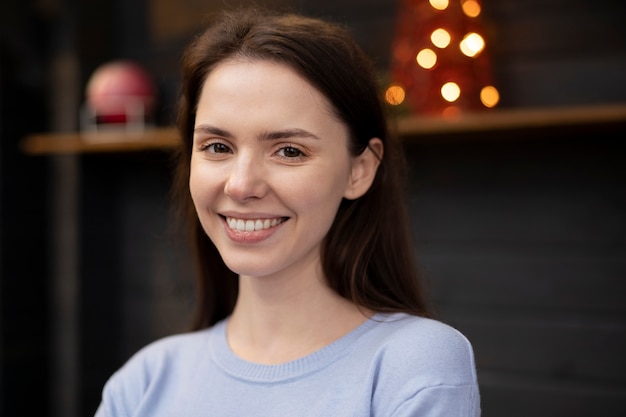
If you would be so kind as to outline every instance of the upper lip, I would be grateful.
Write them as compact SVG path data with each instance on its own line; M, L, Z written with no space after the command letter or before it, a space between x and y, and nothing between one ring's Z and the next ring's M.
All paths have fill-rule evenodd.
M225 212L219 212L220 215L226 218L232 218L245 220L268 219L275 219L285 218L289 217L275 214L263 213L259 212L251 213L244 213L227 211Z

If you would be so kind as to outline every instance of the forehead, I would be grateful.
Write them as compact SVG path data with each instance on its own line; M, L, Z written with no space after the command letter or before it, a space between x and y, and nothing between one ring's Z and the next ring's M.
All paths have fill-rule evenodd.
M220 95L232 98L251 96L255 94L264 95L267 99L278 98L300 102L304 101L314 103L338 121L341 121L335 108L325 95L309 80L298 71L288 64L269 59L240 57L236 56L222 61L215 65L205 78L200 90L198 106L210 96Z
M288 65L265 60L232 59L220 63L210 72L205 81L199 98L196 115L196 126L206 124L223 128L240 136L249 135L253 132L285 130L286 129L303 129L319 137L335 137L339 135L347 137L348 130L346 124L336 116L329 101L307 80Z

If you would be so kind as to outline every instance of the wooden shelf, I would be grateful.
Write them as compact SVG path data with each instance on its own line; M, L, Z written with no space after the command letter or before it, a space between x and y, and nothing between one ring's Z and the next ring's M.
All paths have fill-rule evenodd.
M169 127L148 129L140 132L107 130L109 131L82 133L63 133L37 134L26 137L21 144L22 150L30 155L57 154L96 153L115 152L131 152L151 150L172 150L178 146L179 138L177 130Z
M626 104L584 106L582 107L497 110L475 113L463 114L455 118L431 117L403 117L393 121L392 125L403 139L409 142L466 138L485 138L501 140L539 129L567 132L618 126L623 129L626 125ZM131 152L151 150L171 151L179 145L179 135L174 127L149 129L142 132L108 131L93 133L69 133L37 134L26 137L21 144L23 151L32 155L119 152Z
M431 117L413 117L399 118L395 124L396 131L407 142L424 142L434 140L461 140L465 139L476 140L480 138L491 140L504 140L521 137L525 139L545 137L546 132L550 132L560 134L565 137L567 133L605 129L626 128L626 104L611 104L580 107L495 110L478 113L463 114L455 118ZM531 135L533 131L544 130L544 135Z

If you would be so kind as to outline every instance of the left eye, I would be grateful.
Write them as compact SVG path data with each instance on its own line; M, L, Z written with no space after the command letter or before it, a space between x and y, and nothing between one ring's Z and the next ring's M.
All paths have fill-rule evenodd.
M287 146L288 147L281 148L278 152L279 155L288 158L297 158L303 156L303 152L296 148L295 147Z

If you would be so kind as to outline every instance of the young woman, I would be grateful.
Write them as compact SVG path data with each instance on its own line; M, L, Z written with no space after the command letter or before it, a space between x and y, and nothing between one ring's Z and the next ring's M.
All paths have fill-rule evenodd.
M141 350L107 382L97 416L294 416L475 417L481 413L472 347L459 332L429 317L412 260L401 182L402 151L389 134L371 64L346 31L330 23L294 15L275 15L256 12L225 13L188 48L184 56L179 126L183 141L179 157L177 191L187 213L199 268L198 307L193 332L160 340Z

